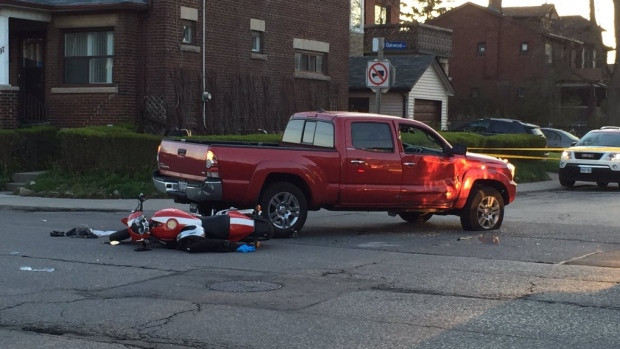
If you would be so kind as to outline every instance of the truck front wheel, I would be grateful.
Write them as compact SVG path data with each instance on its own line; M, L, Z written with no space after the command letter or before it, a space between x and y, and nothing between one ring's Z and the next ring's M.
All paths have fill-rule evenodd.
M274 233L274 237L285 238L290 236L302 228L306 220L308 212L307 202L304 193L296 186L288 182L277 182L269 185L263 192L259 200L263 214L269 221L273 227Z
M500 228L503 221L504 211L504 202L502 197L498 191L491 187L481 187L473 188L461 215L460 218L463 229L473 231L494 230Z

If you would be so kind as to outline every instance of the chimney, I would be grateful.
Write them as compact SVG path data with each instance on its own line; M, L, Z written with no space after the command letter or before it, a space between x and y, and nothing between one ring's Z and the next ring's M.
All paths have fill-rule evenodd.
M491 10L497 12L501 14L502 12L502 0L489 0L489 4L488 6L489 10Z
M590 10L590 22L594 25L596 25L595 10L594 0L590 0L589 4Z

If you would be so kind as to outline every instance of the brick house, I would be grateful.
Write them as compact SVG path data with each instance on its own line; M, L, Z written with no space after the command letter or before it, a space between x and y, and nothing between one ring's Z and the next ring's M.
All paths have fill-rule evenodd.
M500 0L490 0L488 8L471 3L463 4L428 22L433 25L453 29L453 55L450 59L450 74L456 95L450 99L450 118L454 127L463 122L480 117L510 117L532 122L545 126L550 124L555 127L569 129L595 127L601 119L601 111L606 95L606 82L609 76L606 60L608 48L602 44L601 31L593 17L589 20L579 16L559 17L553 4L530 7L503 8Z
M258 129L280 131L292 112L311 109L346 109L347 99L349 32L349 7L339 3L308 1L291 1L266 4L259 1L236 1L233 6L230 2L187 0L0 0L0 128L13 128L33 124L47 123L60 127L75 127L124 123L136 124L149 131L161 133L174 128L188 128L197 133L254 132Z

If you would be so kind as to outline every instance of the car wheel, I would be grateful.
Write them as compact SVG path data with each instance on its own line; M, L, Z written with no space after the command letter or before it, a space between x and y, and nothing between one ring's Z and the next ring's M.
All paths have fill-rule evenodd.
M576 181L572 180L560 179L559 181L561 186L570 188L574 186L575 182Z
M431 213L409 212L403 212L398 215L405 221L409 223L415 223L417 224L422 223L427 221L431 218L433 214Z
M604 188L608 186L609 183L607 182L599 181L597 182L596 182L598 187Z
M283 238L289 237L300 230L305 223L308 212L307 202L304 194L298 187L291 183L287 182L276 182L268 186L263 192L259 200L264 215L273 227L274 237Z
M460 217L462 227L466 230L476 231L487 230L494 230L499 228L503 222L504 210L504 202L502 197L498 191L491 187L482 186L472 189L466 204Z
M119 242L126 239L130 238L130 234L128 230L128 228L121 230L113 233L109 235L109 241L117 241Z

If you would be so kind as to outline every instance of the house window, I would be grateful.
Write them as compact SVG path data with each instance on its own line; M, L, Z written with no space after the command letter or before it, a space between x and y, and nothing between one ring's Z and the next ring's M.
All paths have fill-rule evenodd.
M546 62L547 64L551 64L553 61L553 53L551 44L545 44L545 50Z
M194 44L195 40L195 22L193 21L186 20L182 20L182 43L191 45Z
M300 71L316 73L325 74L326 72L326 57L325 53L319 52L297 51L299 52L295 52L295 70Z
M389 7L379 5L375 5L375 25L379 25L386 24L388 23L389 15Z
M595 69L597 68L597 52L598 51L594 50L592 52L592 68Z
M70 84L107 84L112 83L114 50L114 36L113 31L92 31L90 32L71 32L65 34L64 46L64 82Z
M520 44L520 47L519 52L522 54L526 54L528 51L528 42L524 42Z
M252 30L251 33L251 40L252 44L251 51L254 53L262 53L263 47L262 41L263 41L262 35L263 33L259 31Z
M486 43L484 42L479 42L477 45L477 55L481 56L485 55L486 51Z
M521 99L525 97L525 88L522 87L518 87L517 90L517 97Z
M475 87L472 87L470 91L470 95L472 98L476 98L480 96L480 93L479 88Z

